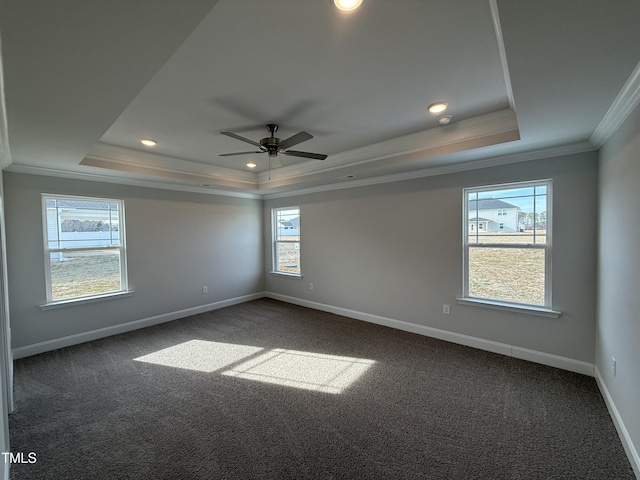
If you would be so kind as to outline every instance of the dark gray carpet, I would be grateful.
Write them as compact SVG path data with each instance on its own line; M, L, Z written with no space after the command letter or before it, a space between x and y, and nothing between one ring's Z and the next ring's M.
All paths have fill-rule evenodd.
M37 463L13 465L11 479L210 479L635 479L597 386L592 378L267 299L263 299L185 319L16 361L15 368L16 411L10 416L11 451L36 452ZM371 365L334 356L375 361ZM341 394L319 391L344 388ZM157 363L137 361L142 356Z

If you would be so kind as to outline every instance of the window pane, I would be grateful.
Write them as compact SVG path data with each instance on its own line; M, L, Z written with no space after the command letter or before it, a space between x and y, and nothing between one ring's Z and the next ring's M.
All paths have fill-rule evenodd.
M545 250L541 248L487 248L469 247L469 296L474 297L538 305L544 305L545 299Z
M299 209L289 209L276 211L276 240L284 240L299 241L300 237L300 218Z
M479 230L485 226L480 221L478 214L478 197L477 193L471 193L467 195L467 206L468 210L467 212L468 226L467 225L468 232L468 237L467 239L468 243L478 243L478 236L483 230Z
M60 252L50 253L51 282L52 300L56 301L74 297L112 292L121 290L120 254L118 249L74 252Z
M535 189L535 194L538 195L546 195L547 191L547 186L545 185L538 185L534 187Z
M296 242L289 243L279 242L276 245L276 271L291 273L300 274L300 243Z
M535 197L535 222L534 229L536 237L536 243L546 243L547 217L547 195L539 195ZM541 188L537 188L536 191L537 192L541 190Z
M478 198L481 199L491 199L498 198L509 199L513 199L521 197L532 196L534 193L534 189L539 187L528 186L530 187L515 187L496 189L486 190L477 192ZM544 193L543 191L538 193Z
M519 214L520 208L516 205L497 197L495 198L473 198L468 201L467 210L467 216L469 233L476 233L480 234L493 233L508 233L520 231L519 222Z
M45 198L48 248L68 248L102 246L113 246L120 245L119 224L120 219L118 203L114 202Z
M273 217L273 232L274 260L273 271L292 274L301 275L300 260L300 211L299 207L285 207L287 208L273 209L272 213Z
M468 243L506 243L535 244L546 243L547 186L501 188L493 190L484 190L467 193L467 199ZM471 237L477 235L477 239Z

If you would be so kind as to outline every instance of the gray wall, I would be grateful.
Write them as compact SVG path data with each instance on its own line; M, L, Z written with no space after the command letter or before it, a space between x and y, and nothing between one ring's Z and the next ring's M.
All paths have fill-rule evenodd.
M640 233L640 108L636 108L615 135L605 143L600 152L599 250L598 323L596 333L596 363L601 380L610 394L635 448L636 468L640 467L638 452L640 445L640 419L638 403L640 396L640 294L640 252L638 248ZM617 376L613 376L611 369L611 357L615 357L617 362Z
M462 334L590 363L595 362L595 327L597 160L596 151L557 158L553 158L392 183L266 200L265 205L265 238L269 238L270 208L297 205L301 207L303 280L267 275L266 290L282 295ZM563 313L559 320L455 304L462 290L462 188L470 186L550 178L554 181L553 307ZM265 241L265 269L270 270L270 243ZM451 304L451 315L442 315L442 304Z
M0 334L0 452L6 452L10 451L8 420L9 410L13 408L13 395L12 391L13 383L12 378L13 366L9 364L11 343L10 333L6 331L9 320L6 292L5 268L6 252L5 245L0 237L0 280L3 283L0 286L0 328L3 330ZM0 229L4 230L0 232L0 236L3 237L5 232L4 213L4 193L2 185L3 172L0 168ZM8 479L9 466L3 461L0 465L0 478L4 479ZM1 62L0 62L0 84L2 79Z
M4 172L4 193L13 348L20 347L264 291L489 340L596 364L602 382L611 396L633 445L640 445L640 423L636 401L640 396L640 351L635 343L640 336L640 299L636 292L640 279L640 254L635 247L640 225L635 219L640 208L640 110L636 110L612 139L602 147L598 174L598 155L593 152L378 185L339 190L262 201L53 178ZM461 292L462 188L470 186L539 179L554 179L553 307L564 312L558 320L455 304ZM123 198L125 202L130 288L136 291L133 297L43 312L37 306L45 301L44 261L40 196L42 192ZM263 274L270 269L270 209L275 207L300 205L302 213L302 279ZM617 358L618 372L614 378L610 370L610 357ZM442 315L443 303L451 304L451 315ZM209 295L201 295L201 285L209 285Z
M262 204L259 200L161 190L5 172L4 177L9 286L13 349L68 336L134 321L264 291L262 236ZM41 202L42 192L120 198L125 202L129 287L136 292L130 297L45 311L41 311L37 306L46 302ZM209 294L201 294L203 285L209 286Z

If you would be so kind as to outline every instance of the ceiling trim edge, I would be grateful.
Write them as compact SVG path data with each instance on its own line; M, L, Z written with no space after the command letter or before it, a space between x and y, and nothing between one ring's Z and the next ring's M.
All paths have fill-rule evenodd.
M85 158L99 159L105 162L113 162L118 164L117 169L122 170L122 165L129 165L135 168L146 168L182 174L203 175L212 179L224 179L256 186L256 173L239 171L195 161L148 152L143 152L131 149L102 143L98 143L88 152ZM179 169L175 168L176 164L181 165Z
M4 78L2 51L2 44L0 38L0 166L2 169L6 168L12 164L12 160L10 151L8 131L8 125L6 105L5 97Z
M125 172L136 175L167 178L175 180L191 182L205 186L227 187L251 190L256 188L255 183L238 181L221 177L216 177L198 173L175 169L151 167L144 165L137 165L133 163L94 156L87 156L79 163L84 166L102 168L106 170L119 171Z
M213 194L217 195L241 198L254 199L262 199L260 194L242 191L228 190L212 187L207 187L200 185L184 185L172 183L168 184L156 180L134 179L130 178L95 174L83 172L83 173L51 169L39 167L13 164L5 170L10 172L72 179L77 180L100 182L132 186L197 193Z
M358 180L353 180L285 192L281 192L272 194L264 193L262 198L266 200L334 190L360 187L409 180L413 179L461 172L465 171L543 159L597 150L589 141L571 144L492 158L488 158L441 166L432 167L425 169Z
M509 103L511 109L515 111L515 101L510 76L505 46L502 31L497 0L489 0L491 13L498 46L500 62L501 62L507 95Z
M640 62L634 70L591 136L590 141L596 148L600 148L618 129L640 102Z

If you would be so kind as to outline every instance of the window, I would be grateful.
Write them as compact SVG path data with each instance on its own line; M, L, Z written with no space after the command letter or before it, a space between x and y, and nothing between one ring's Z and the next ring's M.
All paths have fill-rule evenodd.
M127 291L127 285L123 202L120 200L52 195L43 195L43 212L46 273L47 303L56 302Z
M273 259L273 272L278 273L301 276L300 261L300 211L299 207L287 207L272 210Z
M486 301L540 307L551 309L551 207L552 181L541 181L489 186L464 189L464 225L471 227L464 233L463 246L463 260L464 268L463 299L477 299ZM499 216L500 221L493 220Z

